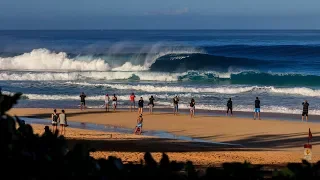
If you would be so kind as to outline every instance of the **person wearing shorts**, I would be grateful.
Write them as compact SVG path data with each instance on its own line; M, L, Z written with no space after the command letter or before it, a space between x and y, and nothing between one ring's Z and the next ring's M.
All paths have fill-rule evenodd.
M153 96L152 95L149 99L149 104L148 102L149 109L149 113L152 114L153 113L154 101L155 100Z
M230 109L230 115L233 116L232 107L232 101L230 97L227 103L227 111L226 115L227 117Z
M179 110L178 107L179 99L176 95L173 99L174 111L174 115L177 115Z
M67 118L65 112L65 110L60 111L63 113L59 114L59 122L61 129L61 135L65 135L66 129L65 131L65 127L69 126L67 124Z
M112 98L113 108L114 111L116 111L117 105L117 98L115 94L114 94Z
M139 134L140 136L142 132L143 118L141 113L137 120L137 126L135 127L134 134Z
M308 119L308 110L309 104L307 100L304 100L306 101L302 103L303 107L302 116L302 121L304 121L304 116L305 118L307 123Z
M195 102L193 98L190 103L190 117L193 118L194 117L195 107Z
M138 114L143 114L143 111L144 101L142 97L140 97L140 100L138 102Z
M106 94L105 97L105 107L107 112L109 112L110 100L110 98L108 94Z
M260 101L258 97L256 97L255 103L254 116L254 121L258 115L259 120L261 120L260 115Z
M81 110L85 109L86 106L85 101L86 96L83 91L80 95L80 106Z
M132 110L135 111L135 97L136 97L134 93L133 92L130 96L130 110L132 113Z
M52 132L55 132L57 130L59 115L57 113L56 109L54 109L52 115L51 114L52 124Z

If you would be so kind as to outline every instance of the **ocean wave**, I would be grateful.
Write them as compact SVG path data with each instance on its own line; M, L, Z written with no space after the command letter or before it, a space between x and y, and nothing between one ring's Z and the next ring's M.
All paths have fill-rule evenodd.
M115 56L110 53L110 57L89 55L80 56L76 56L72 58L65 52L53 52L47 49L35 49L28 53L26 53L12 57L0 57L0 70L32 70L37 71L60 70L83 71L145 71L149 69L160 57L168 55L192 54L197 53L203 53L203 51L192 48L181 47L167 48L165 49L154 45L146 55L140 57L136 55L128 59L128 61L115 63L116 59L111 59ZM142 61L142 64L134 64L135 58L143 58L138 61Z

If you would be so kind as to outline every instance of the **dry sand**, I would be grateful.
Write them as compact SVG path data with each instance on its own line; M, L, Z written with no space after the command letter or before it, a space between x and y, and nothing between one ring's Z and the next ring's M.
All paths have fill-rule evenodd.
M319 140L320 124L300 122L269 120L257 120L255 121L251 119L230 117L208 117L200 116L193 119L186 115L173 116L172 114L158 113L152 115L144 114L144 130L164 130L179 135L191 136L191 137L204 139L216 142L224 142L242 144L245 148L237 148L174 140L162 139L151 137L102 132L68 128L67 136L72 144L79 142L87 143L98 151L91 154L97 158L113 155L121 158L125 161L138 162L143 156L143 152L147 151L158 152L168 152L170 159L180 161L191 160L198 165L207 165L233 161L242 162L246 160L253 163L272 164L277 165L289 162L300 162L303 155L303 146L307 141L308 129L311 128L313 135L312 143L313 147L313 162L320 160L320 151ZM132 128L135 126L137 113L126 112L106 113L101 110L88 110L82 111L74 109L66 109L69 121L86 122L119 126L123 127ZM45 118L49 119L52 109L11 109L10 114L27 117ZM154 153L154 157L159 160L161 153ZM43 126L40 127L34 126L36 129L43 130Z

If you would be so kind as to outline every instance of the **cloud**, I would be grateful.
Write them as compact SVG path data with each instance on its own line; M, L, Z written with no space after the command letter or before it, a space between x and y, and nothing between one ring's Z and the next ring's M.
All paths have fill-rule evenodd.
M145 15L180 15L185 14L189 12L189 9L186 7L182 9L170 10L160 11L146 12Z

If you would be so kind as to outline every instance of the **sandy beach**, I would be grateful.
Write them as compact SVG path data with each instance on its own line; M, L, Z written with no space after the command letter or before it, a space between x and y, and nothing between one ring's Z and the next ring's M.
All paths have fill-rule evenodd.
M98 151L91 154L98 158L113 155L120 157L125 161L138 162L143 156L143 152L148 151L155 152L154 156L158 161L161 156L161 152L168 152L170 159L179 161L192 160L195 164L207 166L209 165L235 161L242 162L246 160L252 163L257 163L273 165L282 165L288 162L300 162L303 155L303 146L307 141L309 127L311 129L313 136L311 144L313 145L313 162L320 160L320 151L319 140L320 124L316 123L297 122L278 120L254 120L246 118L198 116L193 119L186 115L182 115L174 116L169 113L156 113L152 115L144 114L144 130L157 130L166 131L178 135L182 135L207 140L214 142L222 142L243 145L243 148L226 147L224 146L182 141L180 140L160 139L156 137L140 136L129 134L114 133L76 129L69 127L67 129L67 138L71 140L71 144L79 142L87 143ZM136 123L137 112L125 112L107 113L102 110L97 109L93 109L82 111L75 109L66 109L69 121L110 125L129 128L133 128ZM50 119L51 109L24 109L14 108L8 113L25 117ZM44 125L33 125L35 131L41 133Z

